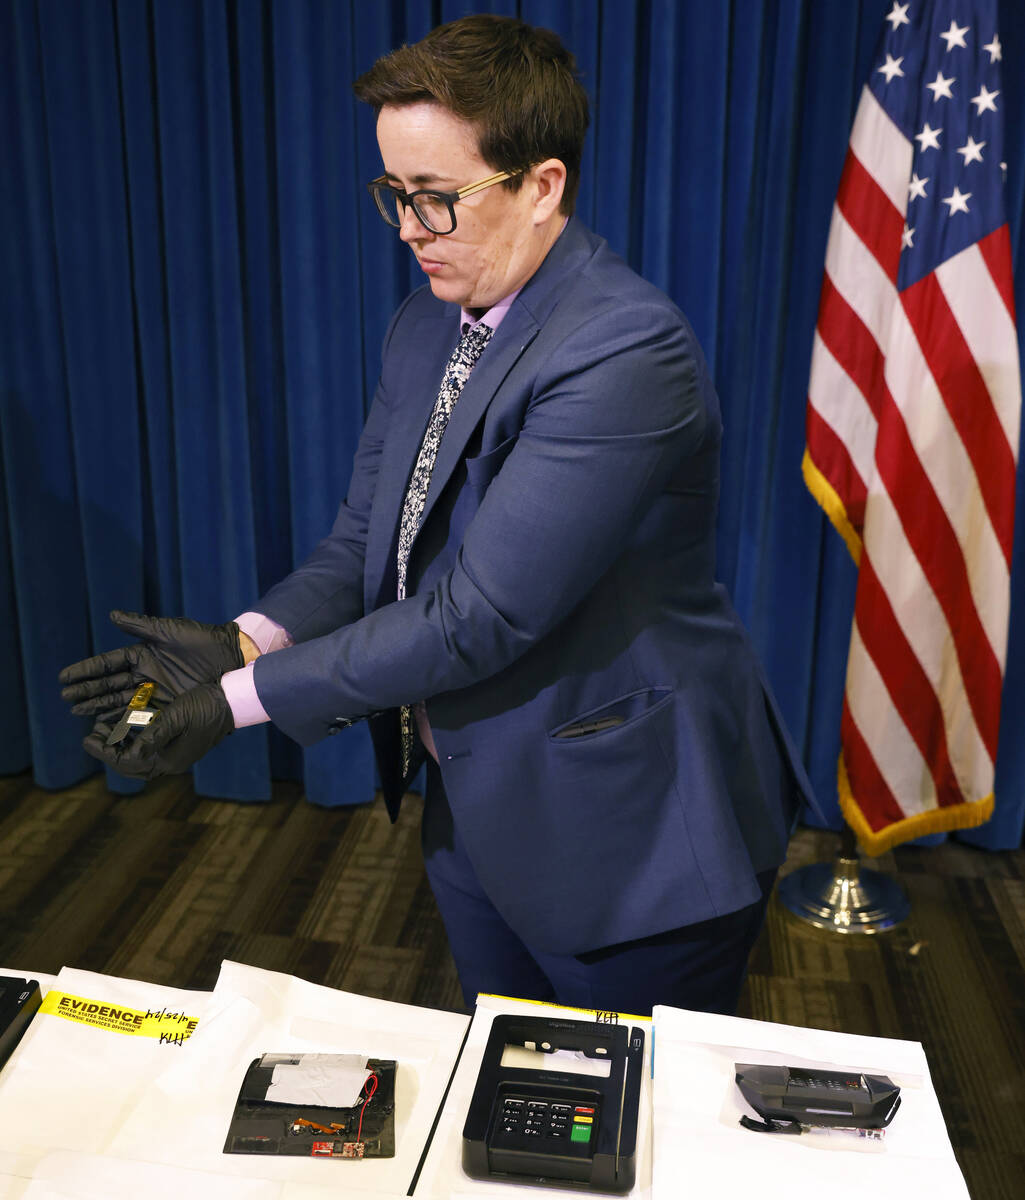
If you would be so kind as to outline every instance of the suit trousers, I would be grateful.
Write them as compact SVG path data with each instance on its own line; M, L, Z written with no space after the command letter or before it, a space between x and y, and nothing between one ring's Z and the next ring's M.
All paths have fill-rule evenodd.
M761 899L737 911L702 922L574 955L553 955L527 945L507 924L481 887L455 825L437 763L428 758L422 841L427 875L445 925L467 1008L472 1009L478 992L556 1003L565 1006L648 1016L655 1004L730 1014L735 1012L751 949L758 935L777 872L775 868L758 875ZM531 887L531 866L523 863L523 887Z

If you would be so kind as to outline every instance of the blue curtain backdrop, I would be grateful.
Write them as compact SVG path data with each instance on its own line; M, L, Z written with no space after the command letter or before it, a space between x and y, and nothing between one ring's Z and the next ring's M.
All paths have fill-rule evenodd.
M828 224L854 109L889 0L374 0L1 0L0 5L0 196L2 516L0 530L0 773L31 770L43 787L67 787L96 768L78 747L83 729L60 702L55 677L61 665L119 642L106 617L113 606L221 621L236 614L304 557L332 523L376 375L380 342L391 311L418 279L411 257L374 213L362 183L379 172L372 117L351 99L350 81L387 50L469 11L498 11L556 29L575 53L594 106L578 209L585 220L688 313L714 367L726 423L718 570L753 633L823 803L835 813L835 764L855 574L844 547L804 490L800 472L806 384ZM201 793L252 800L268 797L272 778L303 776L311 800L334 805L368 800L374 784L366 731L357 729L303 754L274 731L258 729L231 738L194 770ZM1011 632L994 821L966 837L990 848L1019 845L1025 808L1025 550L1025 481L1020 480ZM1020 311L1025 310L1025 256L1021 241L1025 159L1025 5L1007 0L1001 9L1010 214Z

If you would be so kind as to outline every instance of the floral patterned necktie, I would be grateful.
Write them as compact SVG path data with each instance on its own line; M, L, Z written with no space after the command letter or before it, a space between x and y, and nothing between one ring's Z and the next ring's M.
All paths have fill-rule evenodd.
M447 364L437 397L407 490L402 509L397 556L398 584L398 600L406 597L406 573L412 545L420 526L432 473L441 441L455 404L472 370L495 330L479 322L462 336ZM413 717L411 707L405 704L400 711L402 773L406 775L411 765L413 746Z

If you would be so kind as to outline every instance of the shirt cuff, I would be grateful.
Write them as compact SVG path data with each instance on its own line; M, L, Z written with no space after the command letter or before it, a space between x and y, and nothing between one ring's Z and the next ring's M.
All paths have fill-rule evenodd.
M232 713L236 729L258 724L269 722L269 718L258 697L254 679L255 661L242 668L225 673L221 678L220 683Z
M276 651L293 645L293 640L287 631L281 625L262 614L254 612L246 612L235 618L235 622L241 631L250 637L262 654Z

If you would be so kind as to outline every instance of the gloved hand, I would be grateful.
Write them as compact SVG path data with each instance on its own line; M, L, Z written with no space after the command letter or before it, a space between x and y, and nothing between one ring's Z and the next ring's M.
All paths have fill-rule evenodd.
M223 673L244 666L244 658L239 643L239 628L234 622L218 625L205 624L185 618L161 618L113 610L110 620L125 633L143 640L75 663L61 670L62 698L71 703L74 715L108 714L125 707L140 684L150 680L158 686L153 699L165 704L197 684L218 682Z
M114 725L101 719L96 721L93 730L81 743L87 752L121 774L132 778L151 779L164 775L183 773L235 729L230 706L219 684L202 684L183 692L130 740L111 746L104 744Z

